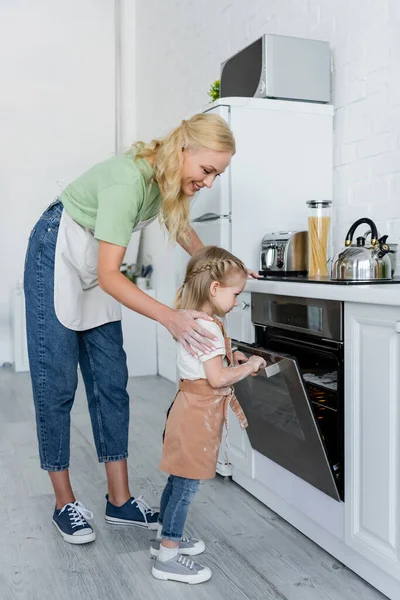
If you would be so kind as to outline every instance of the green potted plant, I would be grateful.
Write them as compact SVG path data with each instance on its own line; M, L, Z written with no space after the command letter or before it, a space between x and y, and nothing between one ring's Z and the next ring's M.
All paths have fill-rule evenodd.
M212 102L220 98L220 80L215 80L210 87L208 94L211 99Z

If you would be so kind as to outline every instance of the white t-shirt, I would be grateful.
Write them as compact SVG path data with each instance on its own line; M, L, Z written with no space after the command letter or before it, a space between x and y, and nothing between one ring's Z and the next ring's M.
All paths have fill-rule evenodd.
M199 319L198 322L202 327L208 330L217 337L216 341L209 340L215 345L215 349L208 354L197 350L198 359L187 352L180 343L178 343L177 360L177 365L180 378L189 380L206 379L204 367L205 362L219 355L225 357L225 344L224 338L220 328L215 322ZM223 363L225 368L227 366L227 362L224 357Z

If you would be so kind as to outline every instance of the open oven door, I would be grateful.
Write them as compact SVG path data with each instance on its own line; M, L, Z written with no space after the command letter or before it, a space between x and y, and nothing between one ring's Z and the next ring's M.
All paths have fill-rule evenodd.
M267 363L266 369L256 376L247 378L234 385L236 395L248 421L247 432L252 448L319 489L336 500L340 501L339 493L312 408L295 358L291 356L271 352L266 349L235 341L235 346L247 356L256 355L261 356Z

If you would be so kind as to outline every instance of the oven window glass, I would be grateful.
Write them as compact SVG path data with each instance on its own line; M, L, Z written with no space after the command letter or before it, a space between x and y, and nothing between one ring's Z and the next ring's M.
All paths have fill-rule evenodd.
M293 340L289 341L284 338L276 338L272 336L265 342L269 349L275 352L295 356L304 382L305 382L311 402L321 404L337 410L338 400L338 376L339 368L338 359L332 354L318 350L314 350L301 343L297 343Z
M325 406L316 404L312 404L313 413L317 421L321 436L325 446L331 465L335 465L341 461L341 457L338 433L338 420L339 416L337 412Z
M340 429L338 425L340 416L337 410L330 407L335 404L337 393L331 389L309 384L304 380L304 371L308 366L314 369L319 366L332 371L338 366L333 355L322 353L322 359L317 351L313 350L307 360L298 360L299 352L293 349L292 340L287 343L292 347L290 352L284 344L281 337L268 336L264 334L266 343L252 348L250 353L265 357L267 364L267 369L255 377L249 377L235 384L236 395L246 415L248 422L247 432L252 448L303 479L334 498L339 499L339 481L341 461ZM248 347L239 343L237 347L249 355ZM309 392L315 388L315 395Z
M261 374L256 377L250 377L246 379L246 385L251 396L252 400L251 404L248 408L255 416L259 422L268 422L271 426L284 432L289 435L294 436L301 440L305 439L304 433L302 429L283 374L278 373L269 378L266 374Z
M341 392L338 388L339 384L338 380L339 366L337 357L329 352L308 348L305 344L297 343L293 340L288 341L283 337L278 339L272 336L266 341L267 347L273 351L296 356L297 363L305 385L310 402L311 409L318 424L319 430L328 456L332 465L342 462L342 442L340 433L341 429L339 419L343 418L341 412L338 412L339 404L338 399Z
M323 328L323 308L319 306L295 304L288 302L279 302L266 299L266 313L270 321L279 324L288 325L312 331L318 333L322 332Z

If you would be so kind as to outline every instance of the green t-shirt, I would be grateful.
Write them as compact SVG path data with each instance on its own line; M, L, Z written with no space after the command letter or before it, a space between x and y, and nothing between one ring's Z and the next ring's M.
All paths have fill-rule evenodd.
M159 213L161 204L161 194L157 183L153 181L154 173L152 168L148 161L144 159L134 160L134 149L126 154L118 155L94 166L65 188L61 195L60 199L68 214L80 225L93 231L95 238L101 240L121 246L127 247L133 230L140 221L145 221L154 217Z

